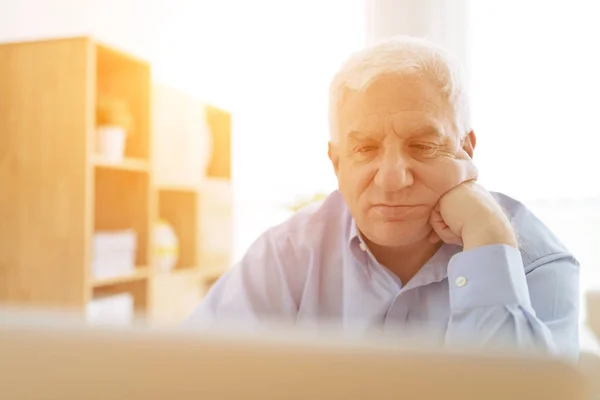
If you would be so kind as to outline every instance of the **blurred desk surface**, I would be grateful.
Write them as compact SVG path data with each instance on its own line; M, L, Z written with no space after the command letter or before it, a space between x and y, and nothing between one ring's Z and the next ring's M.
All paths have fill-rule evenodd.
M46 398L69 400L87 399L98 400L121 398L146 400L216 398L275 400L283 398L306 399L324 398L367 399L417 398L421 400L445 399L502 400L508 399L583 400L589 398L585 376L575 366L551 358L504 354L479 354L468 352L399 348L397 344L378 340L355 341L350 338L294 335L290 332L275 335L247 336L233 333L229 335L179 331L114 329L93 329L81 326L42 323L8 324L0 320L0 382L3 398L24 400Z
M586 352L594 354L600 355L600 341L588 325L582 325L580 333L580 349L582 352Z

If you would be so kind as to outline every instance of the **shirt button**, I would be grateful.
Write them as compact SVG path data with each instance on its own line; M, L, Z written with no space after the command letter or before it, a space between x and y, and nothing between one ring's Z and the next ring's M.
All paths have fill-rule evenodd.
M359 247L364 253L367 249L366 245L362 242L359 243Z
M464 287L467 283L467 279L463 276L459 276L461 277L456 278L455 283L458 287Z

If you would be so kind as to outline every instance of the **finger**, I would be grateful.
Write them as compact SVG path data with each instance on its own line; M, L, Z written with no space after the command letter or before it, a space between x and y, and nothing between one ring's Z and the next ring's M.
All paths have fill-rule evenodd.
M430 224L436 233L443 231L447 226L444 221L439 211L435 209L433 209L430 216L429 221Z
M462 241L461 238L453 233L444 221L439 212L434 209L431 214L429 222L433 229L436 235L445 243L451 244L462 245Z
M442 229L440 224L434 230L436 233L444 243L460 245L462 245L462 239L451 231L449 227L444 224L444 226Z
M449 244L462 246L463 244L461 238L455 235L448 229L442 232L438 233L439 238L445 243Z

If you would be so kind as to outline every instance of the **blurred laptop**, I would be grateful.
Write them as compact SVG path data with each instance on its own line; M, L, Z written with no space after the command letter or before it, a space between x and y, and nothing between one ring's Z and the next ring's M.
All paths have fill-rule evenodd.
M50 399L71 400L97 400L124 399L130 400L267 399L445 399L577 400L586 398L583 378L574 367L556 360L507 355L479 355L471 353L438 353L433 351L400 349L395 345L381 342L344 340L331 337L274 336L213 335L194 332L88 327L72 323L27 322L0 318L0 398L8 400Z

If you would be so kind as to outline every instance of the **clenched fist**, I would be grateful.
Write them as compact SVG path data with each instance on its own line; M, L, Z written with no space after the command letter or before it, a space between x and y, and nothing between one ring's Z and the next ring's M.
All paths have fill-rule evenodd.
M446 169L444 175L445 190L431 214L429 222L433 229L429 239L434 243L440 240L449 244L462 245L464 250L492 244L505 244L510 246L517 247L517 240L511 224L503 210L490 193L476 181L478 175L477 170L471 158L461 149L454 159L445 165Z
M482 246L494 244L502 244L517 247L517 240L511 224L503 210L493 197L490 192L473 180L462 183L450 190L441 198L431 215L430 222L433 229L431 240L436 241L440 239L446 243L461 245L465 251L471 249Z

